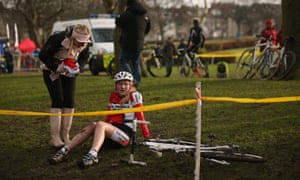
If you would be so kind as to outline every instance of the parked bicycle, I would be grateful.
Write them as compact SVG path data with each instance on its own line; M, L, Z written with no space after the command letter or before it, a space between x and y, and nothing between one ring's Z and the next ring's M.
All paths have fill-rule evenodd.
M254 67L254 71L249 75L254 77L255 74L256 78L264 80L268 80L272 78L276 72L276 71L278 68L280 52L279 49L280 47L272 44L272 36L270 35L268 39L266 41L266 45L262 52L258 55L256 59L256 63Z
M237 78L248 79L250 79L254 77L256 73L256 69L258 61L257 56L258 58L259 51L261 47L265 46L265 47L261 54L264 54L265 51L267 55L267 49L271 46L271 41L269 40L265 41L267 42L261 43L266 39L260 36L257 36L257 38L254 47L250 48L247 49L243 51L238 60L236 68L236 74ZM262 57L263 57L263 55L259 56Z
M204 60L197 56L197 54L193 52L189 52L185 49L180 49L180 47L177 51L179 60L181 63L181 65L179 65L179 72L181 76L188 77L191 72L193 72L192 76L193 75L196 73L198 76L199 77L209 77L208 66L208 65L207 61Z
M171 75L172 71L172 62L165 57L157 53L154 47L151 47L151 49L144 50L143 53L145 55L143 58L143 59L146 64L147 71L148 71L151 76L156 77L168 77Z
M272 77L273 80L281 80L287 77L296 63L296 55L294 51L290 50L286 50L286 47L287 43L295 40L295 38L291 36L289 36L283 41L283 45L282 46L280 49L280 54L277 61L279 61L276 65L278 66L274 67L274 74Z
M295 39L291 37L285 39L282 47L273 45L271 41L271 36L267 39L260 37L258 37L254 47L245 50L241 55L238 61L236 68L236 75L238 78L249 79L255 77L259 79L266 80L272 79L279 80L285 78L290 72L296 62L296 56L294 52L285 50L286 44L290 41ZM258 50L263 46L265 47L258 56ZM267 41L265 43L261 43L262 39Z

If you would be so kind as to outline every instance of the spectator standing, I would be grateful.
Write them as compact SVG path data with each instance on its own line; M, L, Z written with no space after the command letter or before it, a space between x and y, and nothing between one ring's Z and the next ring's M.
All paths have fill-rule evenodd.
M177 49L186 49L187 48L187 44L185 39L183 38L181 39L180 40L180 41L177 47Z
M10 48L6 46L4 49L4 56L7 68L7 73L13 73L14 67L13 61L13 57L9 49Z
M155 54L157 57L162 57L163 56L162 51L162 46L161 48L162 44L161 46L162 43L161 42L157 42L153 48L154 48Z
M173 65L174 63L174 61L173 56L176 55L176 49L173 42L173 38L172 37L168 37L168 39L167 39L163 48L163 53L164 57L168 59L168 61L172 63Z
M69 132L71 128L73 116L61 116L61 114L70 114L74 112L74 102L76 79L76 75L80 72L78 62L82 59L77 59L80 54L82 58L88 56L88 51L84 51L88 46L88 42L90 42L90 30L85 24L76 24L71 28L67 28L66 31L60 32L50 36L46 43L41 50L39 54L40 60L44 63L43 70L43 77L51 99L51 105L50 112L56 114L56 116L50 116L50 132L51 136L50 145L56 148L58 148L69 142ZM80 53L86 53L83 55Z
M177 47L179 57L180 56L184 56L184 53L187 48L187 44L185 39L183 38L181 39L180 40L180 41Z
M271 39L273 45L277 45L277 34L275 28L274 29L272 21L271 19L267 19L265 22L265 27L261 33L261 36L265 38L266 40L270 38L270 36L272 36ZM263 46L260 48L261 52L264 48L264 46ZM263 44L266 41L262 41Z
M120 17L116 19L116 26L120 28L121 30L120 45L121 43L120 62L120 66L121 70L129 72L133 74L135 87L136 86L138 89L141 79L140 56L142 50L144 45L144 40L145 36L150 30L150 21L146 14L147 10L143 6L143 5L136 0L127 0L127 4L123 13L121 13ZM132 68L130 67L129 62L132 64Z

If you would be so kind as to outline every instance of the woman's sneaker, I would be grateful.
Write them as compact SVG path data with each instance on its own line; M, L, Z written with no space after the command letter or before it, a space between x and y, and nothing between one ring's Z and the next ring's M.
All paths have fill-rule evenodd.
M83 156L82 160L78 162L78 166L81 168L84 168L90 166L94 164L97 164L99 161L98 157L96 157L92 155L89 153L87 154L84 156Z
M59 150L55 155L48 159L48 162L51 164L56 164L65 160L68 153L68 151L65 151Z

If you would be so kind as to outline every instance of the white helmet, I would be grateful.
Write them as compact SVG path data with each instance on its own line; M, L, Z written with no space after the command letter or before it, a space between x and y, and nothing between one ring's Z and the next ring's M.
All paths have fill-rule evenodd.
M133 81L133 76L131 75L132 74L126 71L121 71L117 73L114 77L114 81L117 82L121 80L126 80Z

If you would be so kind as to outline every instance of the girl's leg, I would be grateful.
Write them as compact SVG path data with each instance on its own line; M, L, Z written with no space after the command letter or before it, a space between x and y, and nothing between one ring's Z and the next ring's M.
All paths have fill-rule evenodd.
M82 160L78 162L78 164L80 168L84 168L91 165L96 164L99 162L98 156L98 152L99 150L102 146L104 142L105 137L111 137L117 128L110 124L105 122L100 121L96 123L94 133L94 137L93 144L91 148L88 153L84 156L83 156Z
M93 123L85 127L81 132L74 136L74 138L67 144L63 147L54 155L50 158L48 160L49 163L52 164L56 164L63 161L66 157L69 151L85 141L87 139L93 134L97 124L96 122Z
M70 150L81 144L89 138L95 131L97 124L97 122L93 122L93 123L87 126L83 129L77 134L75 135L71 141L67 144L66 145L68 149L69 150Z
M114 132L117 128L110 124L105 122L99 121L96 126L94 136L93 144L91 148L92 149L96 150L98 152L99 150L102 146L104 142L105 138L105 137L110 138L113 134Z

